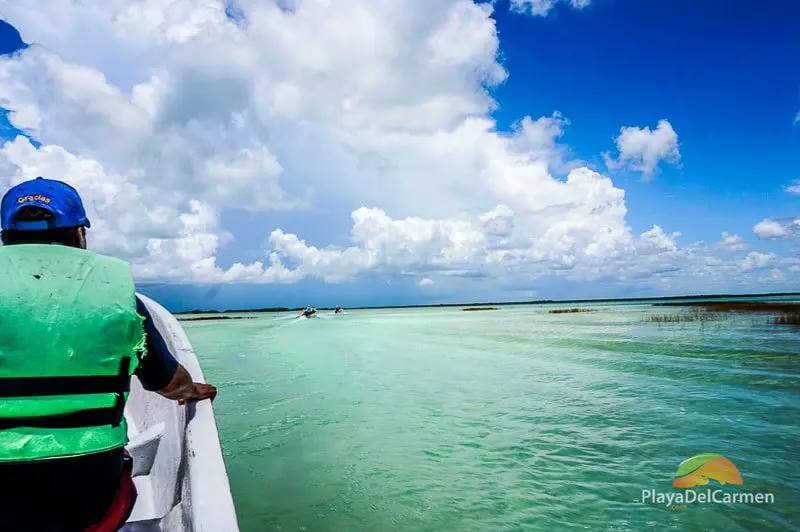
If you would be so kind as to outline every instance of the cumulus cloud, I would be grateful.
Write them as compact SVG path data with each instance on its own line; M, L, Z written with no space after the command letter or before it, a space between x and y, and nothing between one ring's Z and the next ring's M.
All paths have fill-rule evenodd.
M782 219L765 219L758 223L753 227L753 231L759 238L766 239L776 239L785 238L798 233L800 230L800 218L787 218Z
M668 235L660 226L656 225L651 229L641 234L641 239L642 241L651 245L658 249L674 251L678 248L676 240L680 235L679 231Z
M752 251L745 258L740 261L740 270L743 272L747 272L768 267L776 261L777 257L774 253L763 253Z
M668 120L664 119L658 121L656 129L652 130L647 126L643 128L637 127L622 127L615 141L619 155L615 160L609 153L604 154L604 159L609 169L626 168L633 171L641 172L645 179L651 179L657 169L660 162L675 165L679 164L681 159L677 134Z
M795 179L788 185L783 188L787 193L800 196L800 179Z
M779 269L774 268L769 271L769 275L760 279L764 282L773 283L782 283L786 281L787 277L785 273Z
M557 3L567 4L573 8L580 10L590 5L592 0L510 0L511 10L522 13L526 13L535 16L545 16L554 8Z
M296 236L275 230L270 237L272 245L298 275L314 275L329 279L350 277L368 270L372 272L437 273L458 276L501 276L510 269L523 268L529 271L532 264L538 276L549 272L551 268L570 269L578 259L597 260L616 249L632 243L630 236L621 219L617 235L609 225L606 231L593 231L593 219L600 223L607 223L602 203L596 214L565 211L550 213L513 213L506 205L500 205L482 215L435 219L412 217L392 220L382 209L360 208L352 213L353 225L351 233L352 246L344 248L333 246L323 249L308 245ZM603 179L598 175L582 177L586 179ZM555 222L554 217L565 218ZM578 179L571 174L574 183Z
M462 0L360 0L282 3L242 0L233 21L217 1L170 0L110 1L91 5L75 0L30 3L0 0L0 12L34 45L13 57L0 58L0 106L10 109L10 121L42 143L38 147L22 135L0 147L0 186L5 187L39 175L64 178L74 184L84 197L93 225L89 238L91 248L130 260L138 279L185 283L294 283L311 277L334 283L360 276L407 276L424 286L441 279L485 278L519 286L549 275L579 282L607 278L628 282L690 278L705 287L741 270L740 262L718 259L707 246L678 244L679 233L656 226L636 234L628 225L625 192L612 179L572 159L561 139L571 123L559 113L521 117L510 131L499 131L490 113L497 107L489 91L506 79L491 4ZM226 213L292 211L300 218L311 209L323 213L325 223L351 216L348 239L322 243L287 227L255 226L267 238L259 259L237 262L236 243L242 229L225 225ZM615 163L652 175L660 161L679 163L677 135L664 119L655 130L623 127L617 141L619 156ZM553 2L516 2L516 7L538 15L551 10ZM572 8L586 7L588 0L571 0Z
M742 251L747 250L749 246L738 234L732 234L727 232L723 232L721 240L719 244L721 248L730 251Z
M151 0L140 3L109 3L91 11L77 3L55 3L49 11L8 2L3 9L29 40L43 44L0 62L0 99L12 111L14 123L45 143L39 150L21 137L0 151L14 183L46 171L50 176L83 174L76 184L96 207L91 213L107 231L92 237L99 251L120 253L120 241L140 276L192 281L237 280L249 282L291 281L315 275L332 282L366 270L440 269L457 273L474 267L470 260L551 262L565 268L580 254L603 255L630 239L623 193L609 178L565 162L566 148L558 142L569 122L558 113L542 118L522 117L510 134L499 133L488 115L495 106L486 89L506 79L497 59L499 44L489 5L457 0L409 3L393 0L377 2L297 3L290 12L268 3L240 3L246 24L235 24L215 3ZM366 204L354 212L351 248L308 246L300 236L273 229L264 261L224 269L215 260L225 231L219 224L222 209L302 209L319 204L320 197L334 204ZM123 71L86 43L83 25L96 25L114 50L133 66ZM106 204L101 198L120 197L123 188L129 201ZM550 169L568 173L566 179L555 178ZM484 213L477 218L464 215L477 209Z
M435 282L431 279L429 278L424 278L420 280L418 284L421 286L427 286L435 284L433 283Z

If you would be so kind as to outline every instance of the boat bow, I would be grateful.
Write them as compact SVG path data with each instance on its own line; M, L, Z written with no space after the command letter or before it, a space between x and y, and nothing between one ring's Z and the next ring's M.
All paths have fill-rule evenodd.
M132 513L123 531L128 532L141 532L153 530L181 532L235 532L239 530L211 401L205 400L182 406L155 393L145 391L134 376L125 412L128 423L129 444L127 448L134 461L133 476L139 495ZM137 294L146 306L172 354L186 369L196 382L205 382L196 354L177 319L159 304L143 295Z

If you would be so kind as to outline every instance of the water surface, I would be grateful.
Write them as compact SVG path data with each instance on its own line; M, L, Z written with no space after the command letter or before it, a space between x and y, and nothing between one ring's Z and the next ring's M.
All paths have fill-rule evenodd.
M768 325L766 316L735 316L716 323L645 323L647 314L682 311L643 304L594 305L598 312L554 315L546 311L563 305L511 306L484 312L463 312L459 308L349 311L344 315L298 320L287 314L260 314L258 319L184 323L209 380L220 388L215 407L241 531L358 531L669 530L797 530L800 522L800 332ZM709 451L732 459L744 477L744 491L774 493L774 505L691 505L684 509L641 502L643 489L672 492L671 479L682 460Z

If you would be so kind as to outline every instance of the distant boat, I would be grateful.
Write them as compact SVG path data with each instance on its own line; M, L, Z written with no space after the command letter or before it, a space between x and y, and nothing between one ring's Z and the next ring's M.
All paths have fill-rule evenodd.
M300 317L310 318L314 318L318 316L318 312L315 308L309 307L305 307L307 308L302 311L301 312Z
M167 530L182 531L239 532L237 520L211 402L206 400L182 406L157 394L144 391L137 378L132 377L129 397L125 409L129 440L127 449L133 458L133 479L138 492L137 501L122 532L133 532ZM146 306L172 354L186 369L196 382L205 382L197 357L185 333L175 317L157 303L141 294L137 294Z

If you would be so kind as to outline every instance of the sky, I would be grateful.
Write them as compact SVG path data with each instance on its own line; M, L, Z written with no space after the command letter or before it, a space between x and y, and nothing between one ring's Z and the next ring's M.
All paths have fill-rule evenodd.
M0 190L39 175L68 181L80 191L90 216L89 248L130 261L139 289L173 310L315 305L377 305L797 291L800 287L800 25L800 4L785 1L635 0L241 0L235 4L206 0L112 0L90 7L76 0L41 0L34 6L12 0L0 2Z

